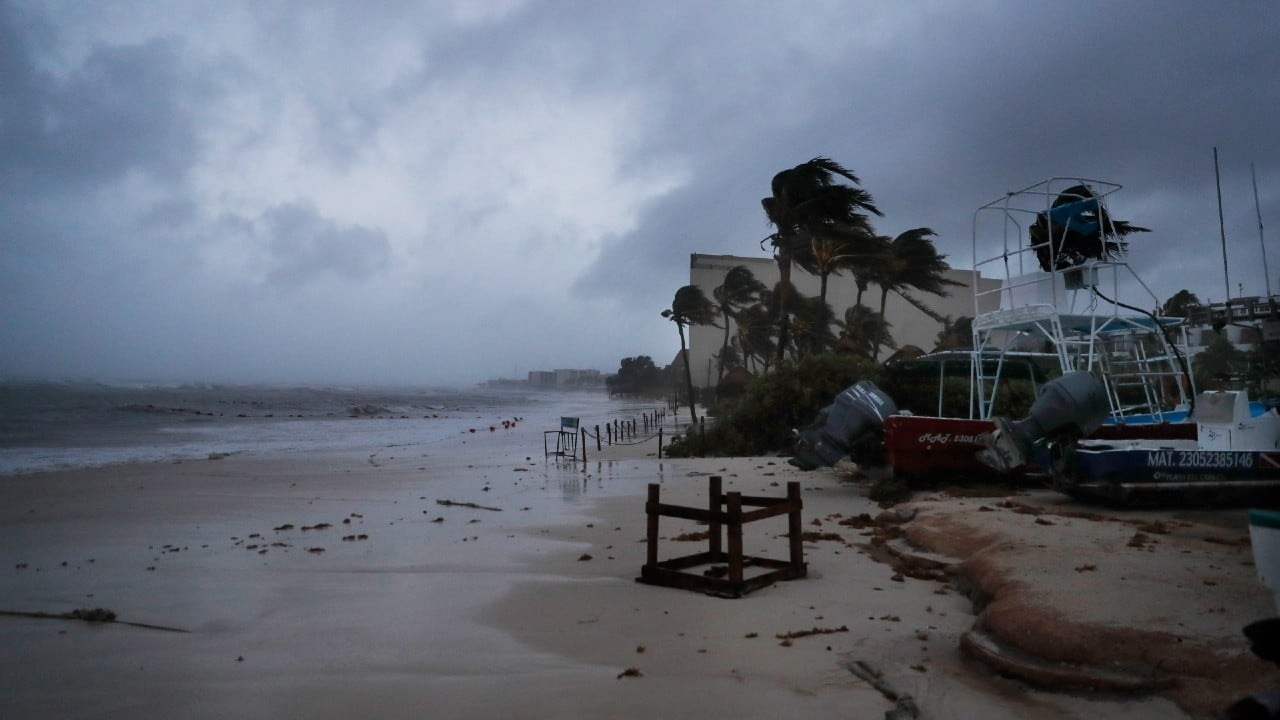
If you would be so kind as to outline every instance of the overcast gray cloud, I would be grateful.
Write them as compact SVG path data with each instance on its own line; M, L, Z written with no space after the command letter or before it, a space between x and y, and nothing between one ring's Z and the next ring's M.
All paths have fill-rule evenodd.
M1219 147L1232 283L1253 294L1264 290L1249 164L1255 163L1263 221L1280 219L1280 7L1272 2L696 2L277 2L169 3L0 0L0 377L98 377L138 379L462 383L556 367L615 369L621 357L647 353L666 363L678 343L660 312L687 278L689 252L764 254L757 243L768 232L759 204L774 172L822 154L854 169L886 214L876 225L885 235L929 225L954 266L970 263L972 210L1004 193L1052 175L1081 175L1123 183L1112 209L1154 232L1134 240L1131 260L1161 298L1183 288L1217 300L1223 295L1212 151ZM1279 250L1270 253L1272 290L1280 290Z

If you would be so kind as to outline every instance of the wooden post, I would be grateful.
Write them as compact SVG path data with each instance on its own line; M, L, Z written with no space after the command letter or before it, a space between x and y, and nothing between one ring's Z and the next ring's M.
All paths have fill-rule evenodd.
M661 460L662 458L663 434L663 429L660 427L658 430L658 459Z
M595 429L595 438L597 442L597 451L601 453L601 443L600 426L596 424Z
M586 451L588 437L586 427L580 427L580 438L582 459L585 464L587 458L587 449Z
M801 511L803 503L800 494L800 483L795 481L790 481L787 485L788 518L790 562L795 566L799 566L803 564L802 524Z
M659 521L658 509L660 494L660 486L655 483L649 483L646 507L647 521L647 554L646 565L650 567L656 567L658 563L658 543Z
M608 444L613 445L612 428L610 424L606 423L605 427L606 429L606 433L608 437Z
M722 499L721 486L722 476L710 476L709 481L709 498L708 503L709 509L713 516L717 516L721 513ZM722 524L717 520L708 521L709 542L709 549L713 562L717 560L718 556L722 551Z
M740 492L731 492L726 495L728 535L728 581L736 585L741 584L743 580L743 552L742 497Z

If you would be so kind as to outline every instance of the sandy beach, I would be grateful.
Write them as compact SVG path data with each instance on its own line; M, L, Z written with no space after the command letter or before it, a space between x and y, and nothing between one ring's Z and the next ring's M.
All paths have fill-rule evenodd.
M0 477L0 611L0 717L129 718L668 717L881 717L896 705L886 692L910 695L923 718L1212 717L1244 693L1280 686L1280 674L1250 655L1239 627L1277 612L1251 565L1244 510L1119 512L1081 506L1042 490L990 498L954 498L922 492L890 521L867 523L881 513L863 485L832 469L803 474L778 458L657 460L654 442L589 450L586 464L543 458L541 427L522 427L419 448L375 447L366 451L138 464ZM730 599L635 582L645 559L645 487L660 482L664 502L704 505L710 475L722 475L726 491L782 496L793 479L802 485L808 576ZM785 558L785 521L748 526L746 553ZM663 519L661 557L697 553L699 543L674 539L700 529L692 522ZM1031 652L1049 665L1012 665L1000 673L973 657L994 646L993 662ZM114 624L31 617L94 608L116 612ZM1100 677L1143 681L1139 692L1089 688ZM878 688L849 670L860 663L881 673Z

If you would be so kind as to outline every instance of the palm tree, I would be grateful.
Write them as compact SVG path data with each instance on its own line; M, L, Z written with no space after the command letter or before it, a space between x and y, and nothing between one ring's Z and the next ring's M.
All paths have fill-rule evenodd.
M678 329L685 375L691 419L693 423L697 423L692 379L684 328L688 325L700 325L713 324L715 316L714 307L697 285L687 285L678 289L674 296L671 308L662 311L662 316L674 322Z
M857 304L861 302L861 296L866 284L858 278L863 268L872 266L890 256L889 238L876 235L864 226L850 229L837 229L811 239L809 251L796 257L795 262L808 272L820 278L819 298L825 303L827 295L829 276L847 269L853 270L859 289Z
M855 305L845 310L843 322L839 323L841 330L837 346L839 351L874 360L876 353L876 340L882 336L887 339L887 347L893 348L897 346L888 334L888 323L878 314L862 305Z
M713 289L713 295L724 324L724 338L718 360L717 382L723 378L726 358L730 355L730 322L735 320L741 309L760 300L761 295L767 292L767 286L756 278L748 267L740 265L732 268L727 272L721 285Z
M857 177L838 163L823 157L815 157L807 162L776 174L771 183L771 196L761 200L767 219L776 231L762 241L771 243L779 269L781 292L778 311L779 340L777 346L778 360L781 360L789 341L788 334L791 267L796 258L808 254L812 238L838 231L851 232L857 229L869 229L867 213L881 215L869 194L863 189L837 183L839 176L856 185L860 183Z
M793 337L797 356L820 353L836 344L837 339L832 328L833 314L829 305L817 297L804 297L798 295L792 299L794 327Z
M774 330L773 314L769 312L767 303L761 302L740 311L737 318L737 340L745 363L750 361L752 370L767 372L771 364L771 358L774 353L773 328Z
M889 293L894 292L918 308L928 308L910 295L907 289L914 289L941 296L947 294L946 287L963 285L958 282L947 279L943 274L951 268L945 261L945 255L940 255L930 238L937 235L930 228L916 228L902 233L891 241L892 259L878 266L872 274L872 279L881 287L880 314L884 318ZM880 346L885 343L882 335L877 337L874 357L878 357ZM928 314L939 317L929 309Z

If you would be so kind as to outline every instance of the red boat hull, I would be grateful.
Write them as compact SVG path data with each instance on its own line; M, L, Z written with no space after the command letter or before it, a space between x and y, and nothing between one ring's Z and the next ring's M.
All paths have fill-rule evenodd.
M982 438L995 427L991 420L981 420L905 415L894 415L886 419L883 428L885 461L895 475L910 477L991 475L993 471L978 461L975 453L983 447ZM1133 439L1196 439L1196 423L1184 422L1137 425L1105 425L1089 437L1112 440ZM1032 465L1026 465L1014 472L1020 474L1037 469Z

